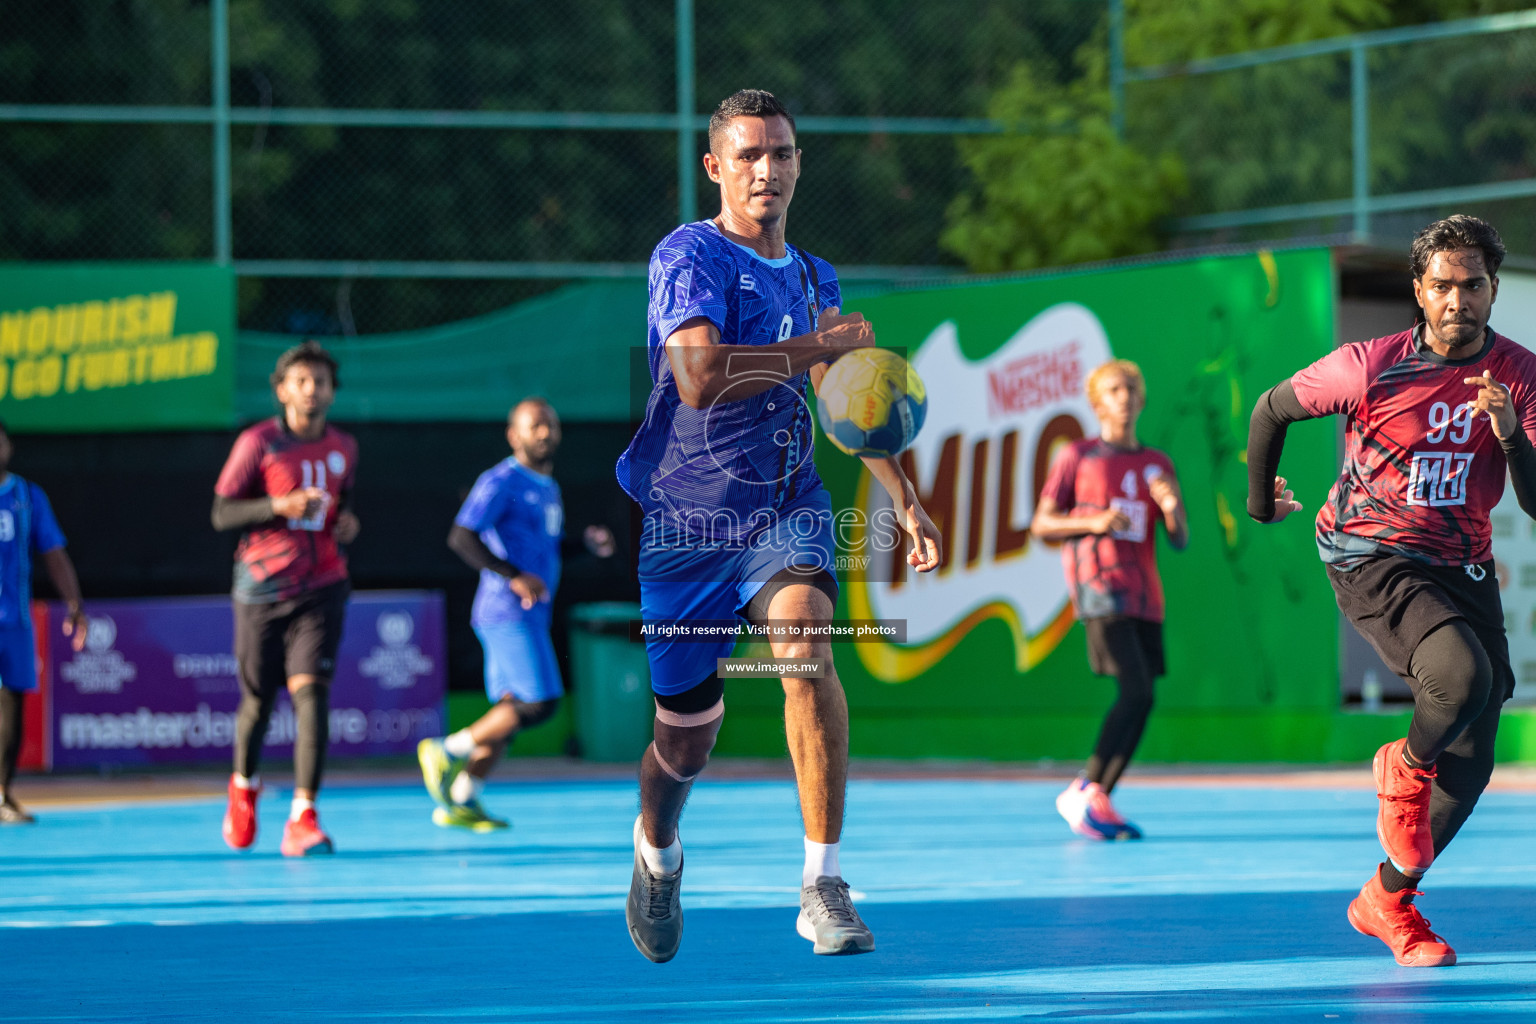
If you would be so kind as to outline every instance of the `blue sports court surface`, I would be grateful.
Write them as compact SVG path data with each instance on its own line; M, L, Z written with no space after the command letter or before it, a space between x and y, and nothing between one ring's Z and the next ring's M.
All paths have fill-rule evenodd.
M651 965L632 948L623 923L636 797L632 779L551 776L492 784L485 803L515 820L512 831L486 836L436 829L419 786L338 783L323 794L322 819L340 851L335 857L285 861L276 851L287 794L269 789L255 851L237 855L219 840L220 797L38 805L39 825L0 830L0 1017L10 1022L320 1020L330 1022L502 1021L1097 1021L1522 1022L1536 1020L1536 794L1527 785L1492 790L1436 868L1419 906L1462 957L1452 969L1399 969L1381 943L1351 931L1343 909L1380 859L1368 773L1231 778L1133 774L1116 794L1121 809L1148 833L1144 843L1097 844L1071 836L1051 805L1059 779L866 777L852 783L842 865L879 946L872 955L823 959L795 934L802 835L792 783L782 778L702 778L684 818L686 926L681 954L668 965Z

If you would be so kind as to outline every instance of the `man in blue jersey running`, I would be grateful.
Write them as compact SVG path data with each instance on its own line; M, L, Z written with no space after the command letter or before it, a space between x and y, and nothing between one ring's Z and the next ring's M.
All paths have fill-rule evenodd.
M12 797L11 784L18 762L23 734L22 704L24 694L38 687L33 626L30 609L33 558L41 563L67 609L62 628L76 652L83 649L87 636L88 621L83 611L77 574L65 547L65 540L42 488L8 471L13 448L6 426L0 422L0 825L31 824L35 818Z
M721 213L713 219L682 225L661 241L652 256L649 275L648 356L652 387L642 424L618 464L618 480L644 513L639 558L643 619L656 703L654 739L640 763L641 812L634 826L635 865L625 914L632 941L655 963L671 960L680 945L683 853L676 826L692 783L707 763L725 711L717 660L731 653L738 618L775 628L769 642L775 658L818 661L822 672L784 675L786 734L806 829L798 932L821 954L868 952L875 941L851 903L838 863L848 754L848 712L825 632L836 604L831 503L812 462L813 439L806 384L818 385L829 364L844 352L875 344L873 327L858 313L841 314L839 285L832 265L785 243L785 217L801 169L793 118L771 93L745 89L725 99L711 117L705 171L721 190ZM940 538L894 458L867 458L864 464L886 490L912 546L906 561L920 572L940 564ZM676 631L679 625L693 633L719 626L719 636L704 642Z
M488 815L480 801L485 779L513 736L545 721L556 712L564 689L550 637L551 602L560 580L564 514L560 490L552 476L554 454L561 441L560 420L545 400L532 397L517 404L509 415L506 437L514 454L480 475L456 517L448 539L449 547L481 575L470 619L484 650L484 686L493 706L476 722L443 738L421 740L417 752L426 787L437 803L432 819L437 825L487 832L507 827L507 821ZM584 533L585 548L601 558L612 555L615 543L607 526L589 526Z

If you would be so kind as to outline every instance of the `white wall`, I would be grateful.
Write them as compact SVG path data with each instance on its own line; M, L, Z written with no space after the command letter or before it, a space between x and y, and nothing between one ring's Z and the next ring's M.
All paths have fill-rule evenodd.
M1511 658L1517 681L1516 700L1522 703L1536 703L1536 524L1518 506L1511 491L1506 489L1505 496L1492 515L1494 552L1500 580ZM1536 274L1505 271L1500 274L1499 291L1490 321L1494 329L1530 349L1536 350Z

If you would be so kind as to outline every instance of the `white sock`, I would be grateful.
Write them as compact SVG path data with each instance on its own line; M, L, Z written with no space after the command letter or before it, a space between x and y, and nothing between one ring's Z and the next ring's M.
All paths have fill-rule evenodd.
M802 876L802 886L813 885L818 877L841 877L838 859L839 843L823 844L812 841L808 837L804 839L805 859Z
M480 779L465 771L458 774L450 788L449 795L453 802L460 804L465 804L478 799L484 789L484 780Z
M679 837L675 837L673 842L666 848L657 848L651 845L644 834L641 819L637 817L635 828L635 834L643 861L650 872L657 875L674 875L681 869L683 853Z
M233 774L233 781L236 788L244 790L250 790L259 789L260 785L259 774L248 778L237 773Z
M466 758L470 756L475 748L476 744L468 728L464 728L446 737L443 742L445 750L452 758Z
M315 808L315 800L295 797L292 801L290 813L289 821L297 821L305 810L310 810Z

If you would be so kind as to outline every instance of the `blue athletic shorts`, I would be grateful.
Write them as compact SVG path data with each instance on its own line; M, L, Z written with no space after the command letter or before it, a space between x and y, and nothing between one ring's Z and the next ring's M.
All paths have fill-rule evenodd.
M697 621L728 622L739 618L762 587L781 571L794 566L814 566L833 573L835 550L830 495L820 488L777 516L773 525L738 546L717 545L659 550L642 546L639 563L643 623ZM728 657L735 646L734 636L711 642L681 641L660 637L646 637L653 692L666 696L687 691L716 671L717 658Z
M558 698L565 692L547 624L538 622L513 621L473 626L484 650L484 677L487 696L493 703L509 697L528 704Z
M34 637L32 623L28 622L0 627L0 687L17 691L31 691L37 688L37 675Z

